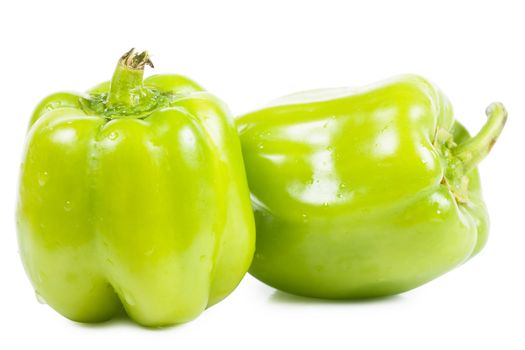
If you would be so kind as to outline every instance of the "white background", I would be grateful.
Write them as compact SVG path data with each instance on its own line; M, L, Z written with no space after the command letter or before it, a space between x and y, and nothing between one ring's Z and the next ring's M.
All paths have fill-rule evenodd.
M353 349L456 349L463 348L525 349L525 207L524 203L525 105L525 13L519 1L338 1L130 1L17 1L0 2L0 255L0 348L9 350L33 345L41 349L151 348L272 349L342 348ZM41 98L57 90L83 90L110 78L117 58L132 46L152 52L156 73L180 73L191 77L227 102L235 115L247 112L282 94L312 88L363 85L401 73L416 73L429 78L442 88L454 104L456 116L474 133L484 124L484 108L495 99L506 103L510 119L500 141L480 167L485 198L491 215L491 237L483 252L465 265L424 286L396 297L367 302L335 302L301 298L280 293L248 276L230 297L208 310L193 322L162 330L148 330L122 319L99 325L81 325L66 320L45 305L38 304L18 256L14 216L17 180L26 124L33 108Z

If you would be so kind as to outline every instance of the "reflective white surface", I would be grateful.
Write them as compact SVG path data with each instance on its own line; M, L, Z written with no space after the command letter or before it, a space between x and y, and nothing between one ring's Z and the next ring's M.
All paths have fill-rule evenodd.
M428 2L402 0L358 2L342 1L181 1L34 1L2 1L0 5L2 126L0 130L0 256L2 316L0 320L0 349L240 349L437 349L524 349L525 273L524 185L525 117L525 63L523 6L519 1L476 2L447 0ZM133 46L151 51L156 73L174 72L188 75L228 103L235 115L258 108L273 98L295 91L334 86L359 86L404 72L418 73L435 81L453 101L456 116L473 132L484 124L484 107L494 100L502 100L509 110L509 122L493 152L480 166L484 196L491 215L491 235L484 251L466 265L414 291L391 299L354 303L317 301L281 294L247 276L232 295L189 324L160 331L149 331L123 320L96 326L79 325L62 318L48 307L37 302L18 256L14 220L17 177L26 126L33 107L47 94L62 90L81 91L107 78L112 72L114 58ZM53 174L42 174L43 184Z

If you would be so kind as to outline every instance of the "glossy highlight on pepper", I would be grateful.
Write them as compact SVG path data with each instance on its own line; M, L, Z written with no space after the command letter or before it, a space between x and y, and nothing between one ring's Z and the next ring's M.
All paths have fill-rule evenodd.
M488 122L475 137L471 138L463 126L454 119L450 102L435 85L418 76L406 75L359 89L340 88L309 91L295 94L278 99L266 107L240 117L237 121L256 221L257 239L256 253L249 272L256 278L280 290L301 295L324 298L365 298L392 295L412 289L437 277L468 260L482 249L487 239L489 222L487 211L482 199L477 165L487 154L501 132L508 115L501 103L492 104L487 110Z
M131 50L120 59L112 79L83 94L56 93L43 100L36 109L30 123L21 174L17 218L20 253L26 270L39 298L69 319L81 322L100 322L111 318L123 309L134 321L146 326L164 326L188 321L196 317L206 308L226 297L237 285L249 267L253 254L255 237L253 218L238 137L233 121L225 105L194 82L180 75L154 75L143 80L144 67L152 64L147 53L137 53Z

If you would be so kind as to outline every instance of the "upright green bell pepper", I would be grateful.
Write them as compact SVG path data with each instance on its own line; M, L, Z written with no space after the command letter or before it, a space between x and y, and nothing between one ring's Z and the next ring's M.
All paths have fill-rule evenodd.
M250 273L262 281L278 289L302 295L327 298L358 298L391 295L409 290L435 278L467 260L480 251L486 242L488 230L488 216L481 196L479 179L476 165L489 151L501 131L506 119L506 111L500 103L493 104L487 109L488 121L478 135L471 139L463 126L454 119L449 101L435 86L419 76L403 76L362 89L328 89L300 93L281 98L268 107L240 117L238 124L256 220L257 246Z
M187 321L196 317L207 307L226 297L237 285L249 267L254 249L254 223L238 137L233 121L223 103L187 78L177 75L155 75L143 80L144 66L151 63L146 52L138 54L131 50L120 59L111 82L103 83L86 94L60 93L49 96L37 107L31 120L21 172L17 217L20 252L26 270L39 297L67 318L82 322L106 321L123 308L134 321L147 326L164 326Z

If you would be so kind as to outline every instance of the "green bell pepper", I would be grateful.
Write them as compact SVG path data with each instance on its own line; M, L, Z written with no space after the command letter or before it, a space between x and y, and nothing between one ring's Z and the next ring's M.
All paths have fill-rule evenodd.
M187 78L177 75L155 75L143 80L144 65L152 65L146 53L137 54L132 50L121 57L111 81L101 84L86 94L58 93L47 97L36 109L30 123L21 174L17 215L18 234L21 258L38 296L66 318L82 322L95 322L107 320L124 309L133 320L145 326L162 326L188 321L199 315L204 309L226 297L237 285L248 269L253 255L255 235L253 217L243 165L240 144L233 120L223 103Z
M487 240L488 216L481 196L479 179L476 165L487 154L499 135L506 120L506 113L502 104L496 103L487 108L488 121L477 136L471 138L463 126L454 119L450 102L435 86L419 76L404 76L361 89L328 89L299 93L279 99L266 108L241 116L237 121L256 221L257 245L250 273L260 280L278 289L301 295L326 298L360 298L392 295L409 290L429 281L461 264L480 251Z

